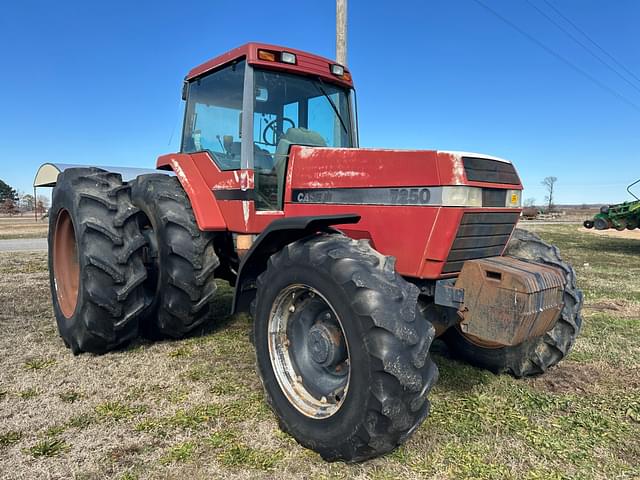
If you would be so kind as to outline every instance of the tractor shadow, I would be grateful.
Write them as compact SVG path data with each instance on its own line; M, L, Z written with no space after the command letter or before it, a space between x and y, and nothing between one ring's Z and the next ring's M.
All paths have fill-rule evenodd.
M145 345L149 345L161 342L166 343L179 343L183 341L201 337L213 336L222 331L239 322L243 322L242 318L244 314L231 315L230 313L233 300L233 290L226 281L217 281L218 288L213 305L213 312L212 319L180 338L173 338L165 337L146 332L142 332L140 336L127 345L119 349L121 351L133 350ZM251 322L246 322L248 333L251 329Z
M204 324L188 334L183 338L189 338L214 335L218 332L227 328L232 324L238 321L244 314L239 314L231 315L231 310L233 301L234 289L225 281L217 280L218 289L216 293L216 297L213 304L213 320Z
M490 384L498 379L498 375L486 370L475 367L456 358L448 348L444 341L439 339L435 339L431 346L430 353L439 370L439 377L435 387L438 391L460 394L468 393L477 387Z
M205 323L180 339L162 338L150 338L140 337L122 350L132 350L142 346L160 342L177 343L200 337L213 337L228 328L234 328L246 331L248 340L253 344L253 321L247 314L230 315L233 298L233 289L228 283L221 281L218 284L218 290L214 304L214 320ZM436 388L441 391L461 394L471 391L478 386L490 384L497 379L496 375L488 371L476 368L455 358L442 340L436 339L431 346L431 355L439 370L439 378L436 384Z

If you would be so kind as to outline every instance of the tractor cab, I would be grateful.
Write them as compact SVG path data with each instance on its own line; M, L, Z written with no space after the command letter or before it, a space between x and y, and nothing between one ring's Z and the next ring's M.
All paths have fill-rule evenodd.
M195 69L186 77L184 93L186 108L181 148L182 153L207 152L220 170L250 169L254 171L255 193L255 206L257 210L282 210L286 165L291 145L343 148L358 146L355 125L354 95L350 76L344 67L305 53L268 46L249 44L231 60L229 54Z

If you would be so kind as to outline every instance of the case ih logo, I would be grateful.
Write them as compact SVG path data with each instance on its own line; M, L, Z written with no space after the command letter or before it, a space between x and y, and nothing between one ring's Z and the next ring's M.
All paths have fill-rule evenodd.
M298 191L294 196L295 200L300 203L330 203L332 199L331 191L327 190L318 190L316 191L310 190L306 191Z

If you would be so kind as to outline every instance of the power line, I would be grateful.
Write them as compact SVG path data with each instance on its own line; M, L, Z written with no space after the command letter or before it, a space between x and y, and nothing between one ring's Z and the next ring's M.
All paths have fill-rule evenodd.
M631 87L640 92L640 88L608 63L604 61L601 57L595 54L590 48L568 31L560 24L542 10L530 0L525 0L528 4L549 21L562 31L601 63L615 73L619 77L630 85Z
M602 89L613 95L639 112L640 112L640 106L628 99L623 95L608 86L560 54L537 39L497 12L480 0L473 0L482 7L544 50L548 53L564 63L588 79Z
M594 40L582 29L572 21L568 18L552 4L547 0L543 0L544 2L575 29L579 32L621 68L636 80L640 83L640 78L636 75L609 53Z

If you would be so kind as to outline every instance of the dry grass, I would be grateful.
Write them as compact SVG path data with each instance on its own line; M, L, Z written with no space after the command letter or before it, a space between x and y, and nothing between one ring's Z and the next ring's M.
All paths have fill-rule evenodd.
M575 226L538 226L544 236L559 244L577 267L580 281L586 293L585 330L569 359L543 376L525 381L494 375L450 360L443 345L434 345L442 376L432 395L433 413L404 447L383 458L356 465L328 464L278 430L276 421L263 402L262 390L254 372L254 355L248 336L250 324L248 317L225 318L232 291L221 283L219 307L223 321L185 340L150 343L141 341L126 349L101 356L85 355L74 357L58 337L51 311L45 253L0 254L0 426L0 478L121 478L456 478L638 478L640 469L640 242L584 234Z
M43 238L47 236L48 228L48 219L40 220L36 221L33 216L24 214L24 216L0 216L0 239L38 238Z
M614 229L600 230L590 229L592 230L585 230L589 233L596 235L613 237L614 238L626 238L640 240L640 229L628 230L627 229L620 231Z

